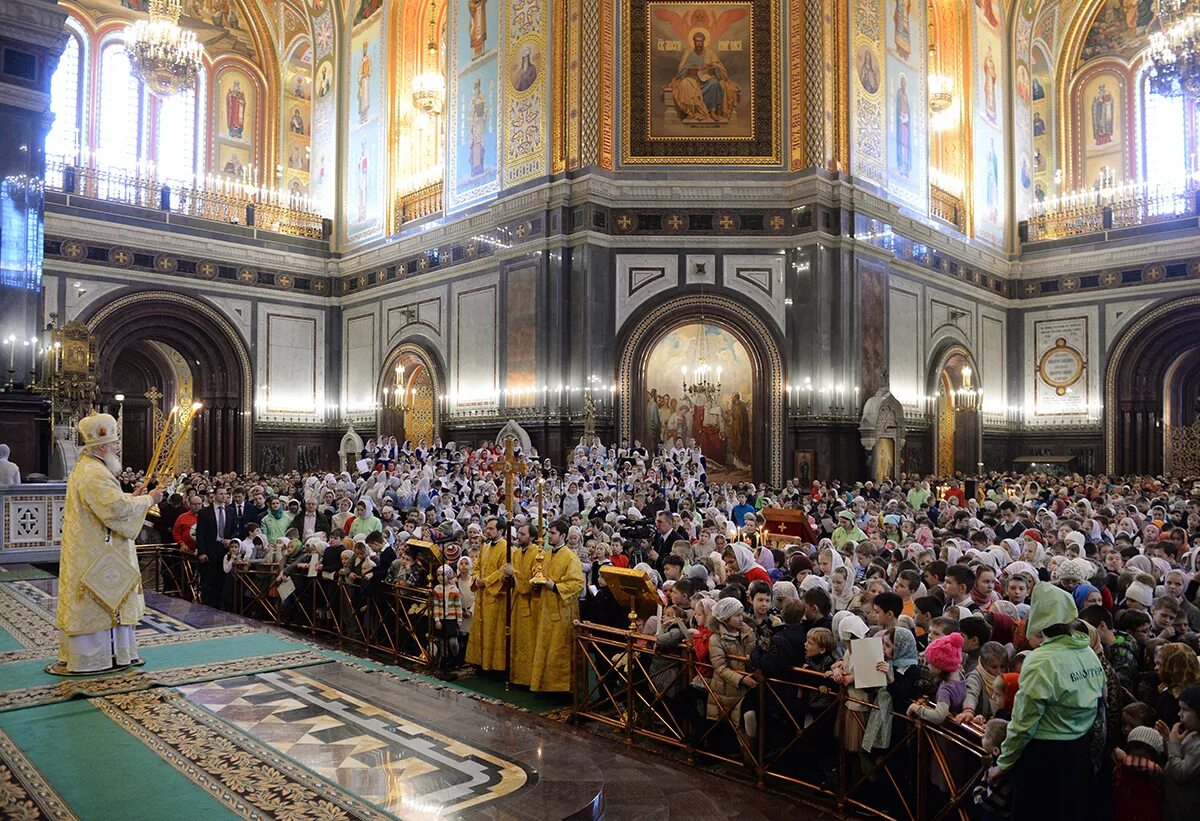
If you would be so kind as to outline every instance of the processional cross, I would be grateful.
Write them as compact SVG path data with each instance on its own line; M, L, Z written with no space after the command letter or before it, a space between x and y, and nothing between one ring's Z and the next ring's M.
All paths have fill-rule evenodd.
M503 458L490 466L490 470L494 473L503 475L504 481L506 509L510 522L514 513L514 483L516 475L524 475L529 469L527 464L518 460L515 453L514 443L515 437L510 436L505 439L505 449Z

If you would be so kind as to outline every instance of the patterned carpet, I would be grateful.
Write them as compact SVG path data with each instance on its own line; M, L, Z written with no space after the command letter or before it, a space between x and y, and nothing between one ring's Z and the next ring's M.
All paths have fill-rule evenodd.
M53 622L56 584L38 577L9 580L0 572L0 745L0 818L40 819L131 818L121 799L105 795L110 783L124 769L140 783L150 780L174 818L279 818L312 820L449 817L526 787L530 778L523 766L471 747L304 675L301 668L350 664L352 658L241 624L197 628L174 616L149 608L136 633L144 666L92 677L59 678L43 670L56 657L58 640ZM212 610L195 616L200 624L213 624ZM104 767L95 767L97 749L103 749Z

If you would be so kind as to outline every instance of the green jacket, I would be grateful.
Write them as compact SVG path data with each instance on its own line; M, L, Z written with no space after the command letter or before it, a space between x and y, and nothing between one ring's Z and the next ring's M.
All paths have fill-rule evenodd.
M276 519L269 510L261 522L261 529L269 544L273 543L286 535L286 531L291 527L292 517L285 511L280 518Z
M835 547L840 550L847 541L853 541L857 544L866 541L869 537L856 525L848 529L841 525L832 532L831 539Z
M1084 633L1059 636L1048 639L1027 658L1022 668L1018 688L1006 737L997 763L1004 769L1011 768L1019 758L1025 745L1032 739L1049 740L1071 740L1079 738L1092 728L1106 678L1099 659L1090 647L1088 635Z

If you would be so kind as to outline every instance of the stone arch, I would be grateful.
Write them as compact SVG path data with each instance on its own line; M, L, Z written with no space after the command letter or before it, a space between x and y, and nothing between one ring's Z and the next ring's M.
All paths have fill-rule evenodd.
M938 346L930 360L931 365L925 376L925 394L933 404L935 419L933 427L933 473L946 474L958 472L975 473L978 463L982 458L982 421L979 414L962 415L953 411L950 392L963 386L963 367L971 367L973 385L978 387L983 384L974 355L966 345L956 339L946 339Z
M410 336L390 350L376 379L375 395L381 406L377 419L377 435L395 435L402 440L407 437L399 433L393 434L384 427L393 427L403 421L406 430L412 430L412 419L402 415L396 415L386 406L384 390L389 389L389 397L398 377L397 368L404 366L405 372L404 395L407 401L416 401L422 406L415 409L423 417L426 410L425 404L428 400L430 442L435 438L439 438L443 421L444 370L433 346L415 336Z
M860 439L868 455L871 477L877 481L899 477L901 457L906 439L905 415L903 406L887 387L883 387L864 403L859 427Z
M742 343L752 358L756 377L753 398L754 407L767 409L764 417L751 423L754 436L753 455L756 477L777 486L782 483L784 417L782 344L770 326L751 309L725 296L695 294L667 300L649 308L629 320L619 334L619 348L622 352L618 364L618 425L620 438L630 439L644 409L632 397L644 395L644 367L648 355L667 333L679 327L697 322L699 313L703 309L705 324L714 325L730 332Z
M251 467L253 372L248 346L238 330L220 310L197 295L185 295L170 290L130 292L93 307L85 321L97 338L98 379L102 391L111 389L115 369L124 352L149 341L159 341L196 364L194 395L207 406L194 427L197 465L200 469L249 471Z
M1185 427L1196 420L1196 407L1188 403L1183 387L1200 383L1200 358L1195 354L1200 345L1195 332L1200 325L1200 296L1187 296L1161 302L1145 309L1126 326L1110 350L1105 370L1104 397L1105 468L1107 472L1159 474L1171 468L1174 473L1180 468L1168 464L1169 427Z

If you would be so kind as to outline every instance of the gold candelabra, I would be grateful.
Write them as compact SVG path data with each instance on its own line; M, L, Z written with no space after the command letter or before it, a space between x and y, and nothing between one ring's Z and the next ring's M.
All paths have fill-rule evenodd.
M538 479L538 495L537 499L538 509L538 540L537 551L534 558L534 570L530 580L531 585L543 586L549 581L544 573L545 551L545 540L546 536L543 518L543 493L544 479Z

